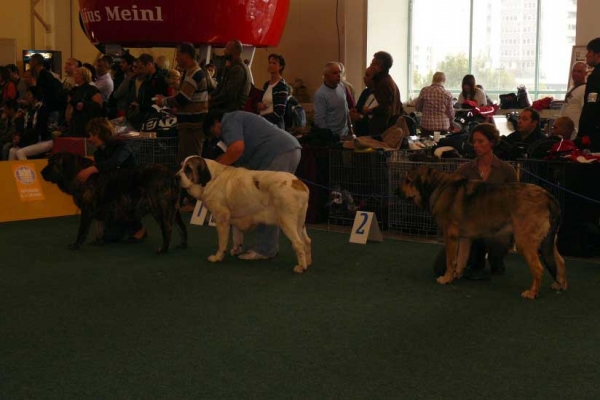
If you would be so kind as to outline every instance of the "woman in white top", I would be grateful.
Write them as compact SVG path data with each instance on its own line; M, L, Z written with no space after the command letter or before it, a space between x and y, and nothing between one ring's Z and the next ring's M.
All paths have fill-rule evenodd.
M278 54L270 54L268 58L268 71L272 77L263 86L263 95L261 100L257 105L257 109L259 114L283 130L285 127L284 118L289 94L288 87L282 75L286 63L284 57Z
M462 81L462 91L459 96L456 105L458 107L462 107L463 103L468 100L476 103L478 107L484 106L488 105L487 104L486 96L484 91L476 87L475 77L469 74L465 75Z

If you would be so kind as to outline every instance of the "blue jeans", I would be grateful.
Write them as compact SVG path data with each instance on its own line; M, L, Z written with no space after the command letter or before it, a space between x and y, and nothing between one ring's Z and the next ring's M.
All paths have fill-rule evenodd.
M279 226L275 225L267 226L269 225L260 224L256 230L256 240L254 248L254 251L264 256L273 257L279 252L279 236L280 230ZM300 161L301 155L301 149L296 149L282 153L277 156L269 165L265 170L274 171L278 171L294 173Z

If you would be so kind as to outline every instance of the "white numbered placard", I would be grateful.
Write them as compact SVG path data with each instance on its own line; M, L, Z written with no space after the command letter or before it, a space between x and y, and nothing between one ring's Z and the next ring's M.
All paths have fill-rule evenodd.
M191 218L190 223L196 225L203 225L206 219L207 213L208 213L208 209L204 206L202 201L198 200L196 203L194 211L192 214Z
M376 216L373 212L366 212L360 211L356 213L349 242L351 243L366 244L368 240L381 242L384 240L380 230Z

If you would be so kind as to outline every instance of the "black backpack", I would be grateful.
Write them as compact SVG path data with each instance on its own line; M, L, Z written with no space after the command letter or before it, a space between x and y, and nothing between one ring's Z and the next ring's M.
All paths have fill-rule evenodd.
M500 101L500 109L514 109L519 108L519 103L517 98L517 94L513 93L509 93L507 94L503 94L499 95Z
M155 132L157 137L177 137L177 118L172 110L154 105L145 116L141 128L141 132Z

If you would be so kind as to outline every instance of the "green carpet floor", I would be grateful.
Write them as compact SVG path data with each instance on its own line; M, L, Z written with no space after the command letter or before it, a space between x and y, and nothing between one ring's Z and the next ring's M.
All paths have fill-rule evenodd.
M159 256L152 253L161 241L155 222L146 220L151 235L144 244L116 244L100 248L87 245L77 252L66 249L74 239L79 219L71 217L0 224L0 399L596 399L600 398L600 265L580 260L566 260L570 291L558 294L550 289L551 279L546 272L539 300L522 300L518 294L531 283L528 270L520 255L508 255L506 275L487 281L461 281L445 287L435 283L431 265L440 245L389 240L364 246L349 244L346 234L312 231L314 263L303 276L292 273L295 258L287 239L283 239L279 258L264 262L245 262L229 257L219 264L207 263L206 258L216 247L216 235L212 227L190 226L190 248Z

